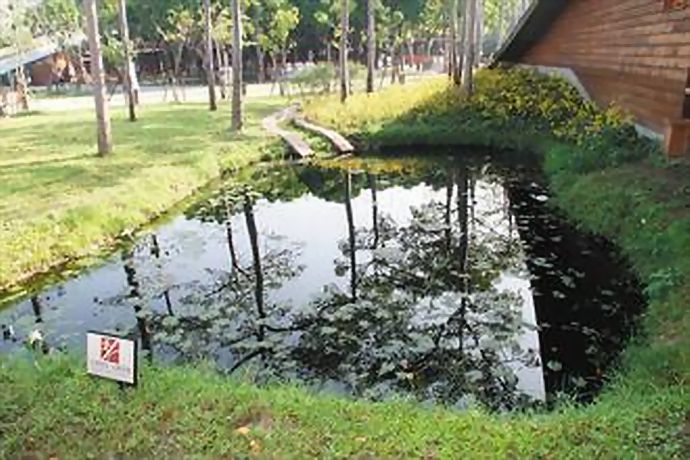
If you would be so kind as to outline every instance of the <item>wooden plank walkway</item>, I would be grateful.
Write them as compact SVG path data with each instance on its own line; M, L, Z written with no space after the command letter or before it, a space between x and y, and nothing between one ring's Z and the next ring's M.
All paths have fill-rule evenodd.
M315 124L311 123L300 117L295 117L294 122L297 126L327 138L340 154L349 154L354 152L355 148L344 136L334 131Z
M270 133L281 137L290 147L295 154L301 158L311 157L315 154L309 144L296 132L283 129L278 125L282 122L293 120L296 118L297 106L290 106L263 119L262 124L263 128Z

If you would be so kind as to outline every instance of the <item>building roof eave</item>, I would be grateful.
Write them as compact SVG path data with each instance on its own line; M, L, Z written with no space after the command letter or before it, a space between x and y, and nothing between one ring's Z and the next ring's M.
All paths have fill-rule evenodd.
M496 53L491 66L494 67L500 63L505 62L518 63L522 56L536 43L544 36L553 22L567 6L568 0L534 0L510 32L500 49Z

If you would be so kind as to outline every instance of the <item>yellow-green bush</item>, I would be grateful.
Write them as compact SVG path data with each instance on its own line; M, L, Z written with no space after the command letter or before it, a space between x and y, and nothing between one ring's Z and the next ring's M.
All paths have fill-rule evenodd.
M367 147L417 145L487 144L502 147L525 147L521 138L556 140L572 144L578 147L576 152L552 162L552 168L579 171L590 171L640 158L650 153L650 144L639 140L630 118L615 106L602 110L593 103L583 100L578 91L563 79L546 76L524 69L486 69L477 73L475 94L469 99L461 89L451 85L442 77L411 85L392 87L374 95L357 95L343 105L334 99L322 99L311 101L306 106L307 115L342 131Z

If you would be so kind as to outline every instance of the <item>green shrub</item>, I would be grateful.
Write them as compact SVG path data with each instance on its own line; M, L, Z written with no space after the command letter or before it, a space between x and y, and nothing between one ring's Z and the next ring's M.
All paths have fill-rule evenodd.
M335 69L333 65L329 63L319 63L319 64L302 69L290 78L290 83L297 85L301 92L307 91L314 93L319 92L328 93L331 89L331 82L336 76Z
M507 147L515 144L515 137L521 135L526 138L552 140L576 146L568 155L550 159L550 169L577 172L593 171L644 158L657 148L654 143L640 140L630 119L619 107L612 106L603 110L591 102L585 101L574 87L564 79L548 76L524 69L485 69L477 73L475 94L470 98L441 78L414 85L392 87L374 95L357 95L343 105L332 99L313 101L305 107L308 115L358 138L364 138L371 145L406 142L410 145L420 144L432 138L434 145L465 143L462 139L492 138L491 145Z
M315 65L306 67L289 78L289 82L299 88L301 94L310 93L330 93L332 88L332 82L338 79L338 68L331 63L320 63ZM362 65L351 60L348 65L348 69L351 81L360 78L366 73L366 68Z

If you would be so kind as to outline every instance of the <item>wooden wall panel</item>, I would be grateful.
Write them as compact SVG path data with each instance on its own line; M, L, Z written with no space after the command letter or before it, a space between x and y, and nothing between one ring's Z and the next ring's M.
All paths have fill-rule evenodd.
M666 9L664 0L570 0L565 10L550 26L545 36L522 57L521 62L536 65L571 68L576 72L593 98L603 104L616 103L632 113L641 123L663 134L666 119L678 119L683 117L683 102L690 61L690 8Z

